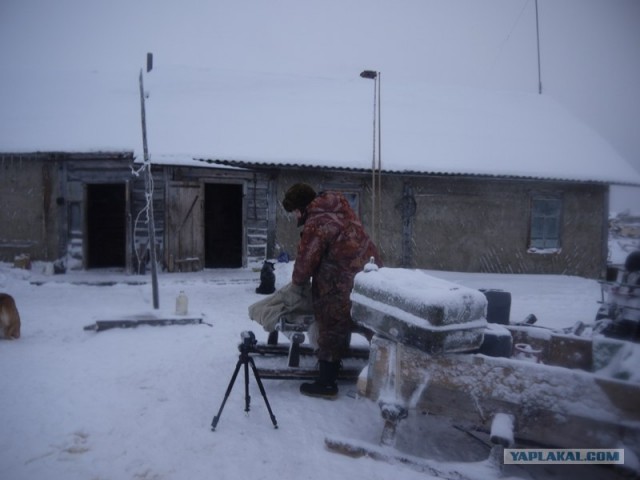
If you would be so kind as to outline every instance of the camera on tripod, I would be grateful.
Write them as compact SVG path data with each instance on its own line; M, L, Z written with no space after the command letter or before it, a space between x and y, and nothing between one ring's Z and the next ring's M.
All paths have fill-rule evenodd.
M238 346L240 351L240 355L228 386L218 413L214 417L211 425L212 431L215 431L219 419L237 376L241 367L244 366L245 404L245 412L249 412L250 408L249 381L249 366L251 368L272 421L274 428L278 428L277 422L275 416L272 411L266 395L266 393L253 359L248 353L255 352L255 348L258 342L253 332L249 331L244 331L240 334L242 341Z
M244 331L240 334L242 341L240 345L240 349L244 351L253 351L258 342L255 335L252 331Z

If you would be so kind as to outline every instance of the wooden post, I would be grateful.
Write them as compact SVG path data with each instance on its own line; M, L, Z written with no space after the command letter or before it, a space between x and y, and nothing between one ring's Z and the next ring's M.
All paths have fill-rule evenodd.
M158 310L159 304L156 251L155 238L155 227L153 205L153 182L150 162L148 153L146 125L145 102L142 68L139 77L139 82L141 106L141 115L144 161L145 183L145 190L147 201L147 206L148 222L147 220L151 267L152 283L153 308ZM149 67L149 57L147 60Z

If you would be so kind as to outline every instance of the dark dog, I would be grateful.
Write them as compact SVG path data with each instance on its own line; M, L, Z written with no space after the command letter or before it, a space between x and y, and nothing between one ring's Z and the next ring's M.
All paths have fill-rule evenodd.
M21 326L20 317L14 300L12 296L4 293L0 293L0 327L2 327L4 338L9 339L16 339L20 337L20 330Z
M276 281L274 270L275 270L274 263L268 261L264 261L260 274L260 285L256 288L255 292L261 294L271 294L275 292L275 279Z

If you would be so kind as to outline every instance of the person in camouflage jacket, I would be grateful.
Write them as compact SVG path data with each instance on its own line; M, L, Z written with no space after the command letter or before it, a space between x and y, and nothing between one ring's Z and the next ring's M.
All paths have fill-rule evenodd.
M336 380L341 360L349 345L350 336L354 326L351 316L351 306L350 295L356 275L372 257L381 266L377 249L344 196L337 192L323 192L317 195L310 185L296 184L288 190L283 201L284 210L297 212L299 226L303 226L292 275L292 284L302 287L312 280L313 309L318 331L316 355L319 361L319 378L313 383L302 384L300 392L311 396L334 397L338 394Z

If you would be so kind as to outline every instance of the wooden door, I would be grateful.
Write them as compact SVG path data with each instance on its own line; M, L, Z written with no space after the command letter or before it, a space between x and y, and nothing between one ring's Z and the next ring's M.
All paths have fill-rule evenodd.
M190 271L203 269L204 264L204 234L203 199L202 185L198 182L170 182L167 194L167 235L166 262L169 271Z

